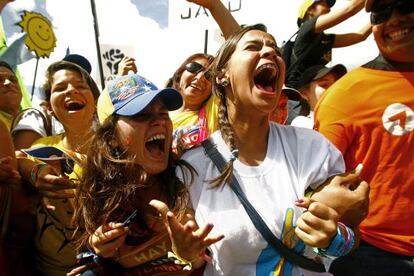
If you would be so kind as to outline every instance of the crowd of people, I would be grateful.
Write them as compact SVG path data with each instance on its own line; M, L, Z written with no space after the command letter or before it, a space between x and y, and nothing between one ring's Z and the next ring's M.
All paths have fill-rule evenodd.
M220 0L188 0L209 10L220 28L226 40L216 54L193 53L173 72L163 88L158 88L148 79L140 75L134 57L125 57L118 66L118 77L108 82L102 92L90 75L92 65L81 55L70 55L48 66L43 87L44 98L39 107L20 110L21 92L14 70L5 62L0 62L0 275L391 275L414 275L414 204L414 159L414 0L350 0L343 8L331 10L336 0L304 0L299 8L298 19L299 28L289 63L283 60L277 34L270 34L263 24L239 25ZM379 54L375 59L350 71L342 64L329 65L332 47L343 47L363 41L373 32ZM362 9L369 13L370 23L357 32L325 35L324 31L351 17ZM289 109L288 100L294 101L300 110L290 125L287 117L296 111Z

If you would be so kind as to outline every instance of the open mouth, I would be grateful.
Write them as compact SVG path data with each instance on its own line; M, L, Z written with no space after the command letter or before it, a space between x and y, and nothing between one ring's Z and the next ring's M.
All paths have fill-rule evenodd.
M201 90L203 89L199 86L195 84L192 84L189 86L197 90Z
M145 147L150 154L156 157L158 157L162 156L165 150L165 144L166 136L163 134L158 134L149 138L145 143Z
M398 41L402 40L408 36L413 30L413 29L408 28L404 28L396 31L390 32L387 35L387 37L392 41Z
M278 74L278 69L275 64L271 63L267 63L267 64L262 65L256 70L254 78L254 82L256 87L261 90L265 91L269 93L274 93L275 91L276 82Z
M85 104L81 102L77 101L70 101L65 103L65 108L69 111L77 111L83 109L85 106Z

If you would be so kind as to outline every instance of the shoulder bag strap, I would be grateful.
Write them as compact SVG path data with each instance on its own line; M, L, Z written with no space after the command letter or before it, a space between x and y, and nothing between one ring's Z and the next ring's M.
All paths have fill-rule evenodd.
M230 182L230 186L239 199L254 225L268 243L291 263L311 271L320 272L326 272L325 268L322 264L298 254L291 249L284 245L282 241L275 236L264 221L251 204L242 190L237 180L233 174ZM214 144L208 139L202 142L205 151L217 168L221 171L223 170L227 163L217 149L215 144Z

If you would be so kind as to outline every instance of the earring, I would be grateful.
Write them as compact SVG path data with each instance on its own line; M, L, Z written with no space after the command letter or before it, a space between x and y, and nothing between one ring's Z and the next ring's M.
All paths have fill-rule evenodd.
M226 77L222 77L224 78L220 79L219 84L220 85L223 87L225 87L229 85L229 79Z
M124 142L125 145L128 146L131 144L131 138L132 137L129 136L125 137Z

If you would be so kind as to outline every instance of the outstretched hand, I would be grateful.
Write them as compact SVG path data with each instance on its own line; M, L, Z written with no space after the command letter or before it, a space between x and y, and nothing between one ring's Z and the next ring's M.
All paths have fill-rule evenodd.
M187 213L186 217L187 221L183 224L178 221L175 216L164 202L157 200L151 200L149 204L153 207L160 213L162 217L172 243L172 251L180 257L191 262L199 260L201 254L205 251L207 247L219 241L224 238L225 235L209 236L209 234L213 228L213 224L207 224L203 227L199 228L192 215Z

